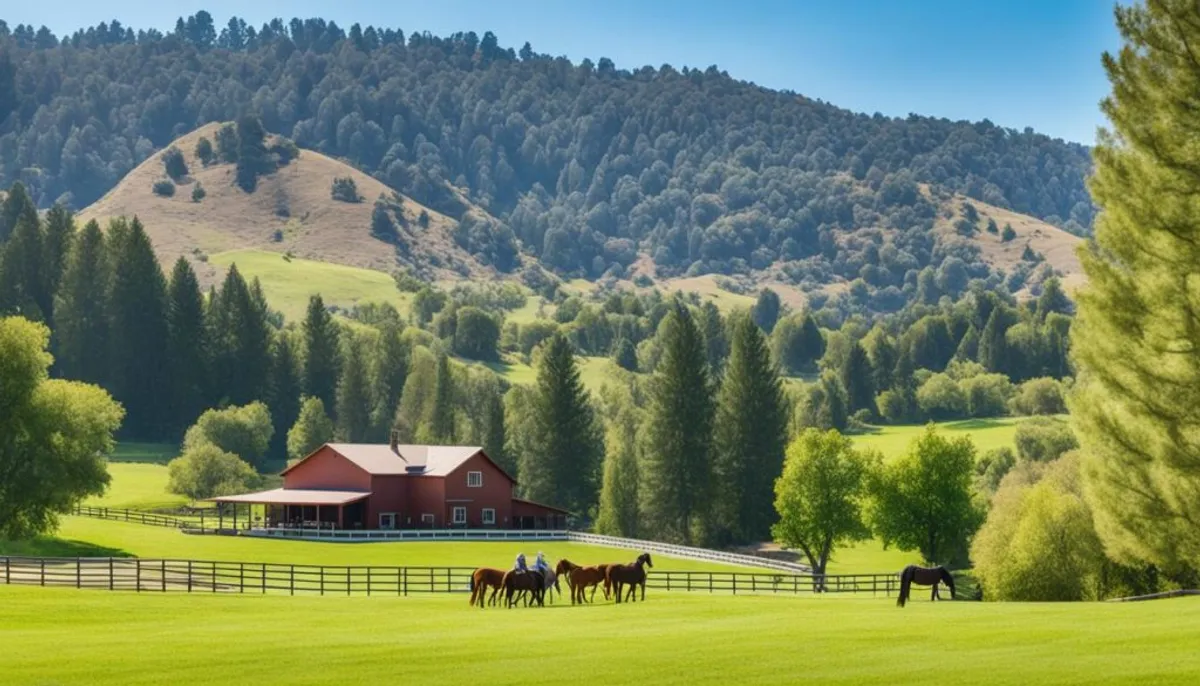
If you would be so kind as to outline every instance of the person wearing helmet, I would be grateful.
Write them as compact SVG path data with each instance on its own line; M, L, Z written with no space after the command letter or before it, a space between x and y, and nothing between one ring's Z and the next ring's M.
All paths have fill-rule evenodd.
M544 574L549 570L549 566L544 557L543 553L539 551L536 558L535 565L535 569Z
M514 571L517 573L523 573L528 571L525 557L523 553L517 554L516 561L514 567Z

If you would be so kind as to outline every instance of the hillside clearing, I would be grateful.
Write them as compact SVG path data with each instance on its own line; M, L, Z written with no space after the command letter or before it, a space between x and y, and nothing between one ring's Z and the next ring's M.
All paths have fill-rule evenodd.
M749 597L648 593L646 603L506 610L469 609L465 597L343 598L151 594L0 587L6 620L0 627L0 671L13 683L89 684L369 683L444 684L448 682L502 684L571 682L586 674L590 682L674 684L781 683L803 673L805 679L834 684L905 683L928 680L933 669L941 682L970 684L1119 683L1189 684L1200 678L1200 655L1192 646L1200 625L1200 599L1114 604L994 604L915 601L902 611L886 599ZM541 629L536 640L503 639L518 625Z
M1014 439L1017 425L1029 417L1009 417L990 419L975 419L949 422L935 423L936 428L949 438L956 438L962 435L969 436L975 445L977 457L995 448L1004 447L1015 449ZM899 456L907 450L912 440L925 431L927 425L902 425L896 426L873 427L872 433L850 435L856 447L874 449L879 451L887 458Z

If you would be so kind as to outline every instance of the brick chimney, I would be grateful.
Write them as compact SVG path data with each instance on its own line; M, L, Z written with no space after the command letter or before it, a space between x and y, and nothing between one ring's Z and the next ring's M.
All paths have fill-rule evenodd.
M393 429L390 432L389 442L389 446L392 452L399 455L398 449L399 441L399 431Z

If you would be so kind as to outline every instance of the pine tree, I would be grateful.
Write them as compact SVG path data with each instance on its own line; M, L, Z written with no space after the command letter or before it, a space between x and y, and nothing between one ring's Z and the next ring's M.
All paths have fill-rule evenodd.
M876 389L874 383L874 372L869 359L860 342L854 341L851 345L845 363L840 370L840 380L846 392L849 414L865 409L873 415L877 413L874 400Z
M980 339L980 334L973 323L972 323L960 342L955 354L955 359L959 360L972 361L977 359L978 355Z
M278 336L272 350L268 400L274 426L270 451L272 458L278 460L287 459L288 439L289 430L299 419L302 388L300 381L297 361L290 335L285 333Z
M1192 104L1200 86L1195 47L1200 41L1200 25L1195 4L1182 0L1119 5L1115 11L1124 49L1103 59L1114 92L1101 105L1116 131L1103 132L1094 151L1095 171L1090 188L1100 208L1094 242L1081 256L1088 283L1077 295L1078 316L1072 328L1072 354L1080 375L1070 413L1082 446L1082 470L1097 529L1108 553L1119 560L1150 562L1163 568L1200 567L1200 462L1200 364L1200 327L1196 327L1197 284L1200 280L1200 228L1194 207L1200 188L1194 131L1200 120Z
M881 326L876 326L863 341L873 372L873 381L875 388L881 391L890 388L892 384L892 377L899 353L893 340Z
M775 516L772 503L774 481L782 469L786 439L787 419L786 405L778 372L771 360L765 336L747 315L739 315L731 323L731 351L724 380L719 391L714 434L714 473L720 488L715 490L720 529L733 540L741 542L766 539Z
M303 326L305 350L304 385L306 394L321 399L326 408L334 406L339 364L338 349L339 332L336 324L327 310L320 295L313 295L310 299Z
M109 354L103 342L107 340L108 323L106 294L109 280L103 233L94 219L86 225L72 245L59 291L56 307L56 325L54 333L58 353L57 361L60 374L65 378L97 384L107 381Z
M141 222L135 218L131 223L116 222L115 231L110 230L110 256L119 268L113 269L108 292L108 340L110 355L110 391L126 407L127 419L123 428L128 435L144 439L163 439L171 434L171 418L169 414L173 392L168 384L163 383L169 367L167 358L168 340L166 281Z
M1061 282L1056 276L1045 281L1042 286L1042 292L1037 301L1036 313L1038 321L1044 321L1049 314L1056 313L1068 315L1072 313L1072 305L1062 289Z
M760 293L751 311L754 322L768 334L772 332L779 318L782 307L780 299L776 292L768 288L764 288Z
M0 246L0 307L0 313L17 314L27 319L49 323L52 307L51 294L48 288L44 267L44 233L40 222L35 215L32 219L25 215L20 215L9 241Z
M979 337L977 359L989 372L1004 373L1009 370L1008 349L1005 335L1009 325L1009 320L1004 307L1000 306L993 309L986 325Z
M362 350L362 343L354 336L348 336L344 339L342 371L336 394L336 423L338 439L345 442L360 443L366 440L370 431L370 421L371 401L369 393L367 369Z
M44 284L48 294L48 300L51 304L47 314L48 320L54 322L53 296L58 292L66 266L66 262L75 233L74 217L71 212L61 205L56 204L48 212L46 217L43 248L44 258Z
M251 193L256 189L258 176L271 172L271 161L267 155L265 140L265 132L260 121L253 116L245 116L237 122L237 149L236 182L245 192Z
M372 397L372 440L381 441L386 440L398 407L408 373L409 359L409 349L402 337L402 328L397 324L388 322L380 326L379 335L375 341L371 355L370 372Z
M704 336L708 363L713 374L719 374L730 352L730 344L726 332L726 323L717 307L712 301L708 299L700 308L698 318L698 324Z
M325 411L323 404L319 398L305 396L301 401L299 414L294 424L287 434L287 451L289 459L297 460L307 456L317 448L334 439L335 428Z
M436 370L432 386L432 395L425 405L425 412L416 433L418 439L421 443L437 445L453 445L456 440L455 424L454 383L448 356L443 353L437 356Z
M204 408L208 366L204 302L195 273L185 258L180 257L175 264L168 287L167 304L169 384L173 392L169 412L173 427L181 437L184 430L196 420Z
M658 329L659 344L662 351L651 386L643 469L639 489L646 528L662 540L687 544L703 542L707 540L712 490L712 430L714 411L704 340L692 316L681 302L676 301Z
M628 371L636 372L638 368L638 363L636 350L632 342L626 337L621 337L614 346L613 357L614 362L622 368Z
M596 501L603 447L602 438L589 395L581 380L573 348L564 335L557 332L544 343L537 365L537 382L534 402L530 451L520 456L520 468L524 495L530 499L557 504L579 514L586 514Z
M636 538L639 534L639 500L638 433L641 427L642 413L632 402L623 402L608 422L605 434L605 451L598 513L595 525L595 532L606 535Z
M256 279L253 287L247 285L234 263L227 273L211 311L215 325L210 330L213 346L214 376L218 383L219 398L235 406L267 398L271 340L272 336L266 306Z
M18 181L13 184L8 191L3 204L0 208L0 245L9 240L23 217L31 221L37 221L37 214L36 205L30 197L24 185Z

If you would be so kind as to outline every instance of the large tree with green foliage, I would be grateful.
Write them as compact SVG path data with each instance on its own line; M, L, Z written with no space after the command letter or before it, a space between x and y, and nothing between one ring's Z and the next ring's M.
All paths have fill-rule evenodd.
M1195 49L1200 42L1200 10L1186 0L1161 0L1116 8L1117 25L1124 43L1121 53L1103 58L1114 91L1101 105L1113 128L1100 134L1091 191L1101 209L1094 243L1080 255L1089 284L1078 293L1078 316L1072 331L1072 350L1080 378L1069 407L1082 445L1087 492L1106 551L1120 560L1145 560L1165 567L1200 566L1200 353L1200 292L1196 285L1200 279L1200 158L1193 142L1200 117L1193 104L1200 89L1200 66Z
M720 487L715 489L718 532L732 540L740 542L760 540L768 536L775 515L770 502L774 480L782 468L787 432L787 406L777 368L771 359L765 335L747 314L737 314L731 321L731 349L723 381L718 394L714 438L714 476Z
M339 333L337 324L325 307L321 295L312 295L310 299L302 326L304 341L304 389L307 394L321 399L327 408L333 408L335 401L337 380L339 373Z
M194 501L225 495L240 493L252 488L259 478L253 467L235 454L223 450L212 443L203 442L188 447L183 453L168 464L168 490L172 493L183 495Z
M208 370L207 337L203 297L195 273L185 258L180 257L174 266L168 287L167 304L169 383L173 391L171 399L171 422L180 433L197 418L204 406Z
M368 384L368 371L363 351L363 343L356 335L345 336L343 343L342 370L336 393L336 417L337 433L339 440L352 443L361 443L367 440L371 427L371 399Z
M262 467L270 444L273 428L269 410L264 403L257 401L244 406L232 406L221 409L211 409L204 412L186 432L183 444L184 451L206 444L212 444L226 452L232 453L255 467Z
M46 352L51 334L46 327L18 317L0 318L0 495L0 538L24 538L54 530L58 517L87 497L102 494L109 481L104 459L114 448L113 434L120 425L124 410L102 388L78 382L47 379L52 357Z
M58 369L64 377L92 383L102 383L107 377L109 352L102 342L106 340L108 327L106 294L109 274L105 257L104 236L98 224L93 220L84 227L72 245L57 297L54 337L57 341Z
M852 341L847 358L839 370L839 378L846 392L848 409L851 414L864 409L874 415L876 412L874 371L866 351L858 341Z
M906 453L886 465L875 481L869 519L874 531L886 545L894 545L902 550L919 550L925 560L931 563L947 563L964 560L967 543L982 521L983 513L974 498L972 487L975 463L975 447L968 436L948 440L931 425L911 443Z
M649 410L646 421L643 468L639 487L645 528L664 540L688 544L704 542L710 535L712 512L710 508L713 484L712 429L715 410L704 339L689 310L682 302L676 301L658 329L661 356L651 381Z
M302 389L291 331L277 336L272 349L267 402L271 412L273 427L270 454L273 460L285 460L288 453L287 433L299 417Z
M636 405L632 391L620 386L606 386L604 390L606 411L605 428L605 450L599 506L594 530L600 534L633 538L639 536L639 434L644 418L644 411Z
M421 422L416 431L416 437L422 443L438 445L452 444L456 441L455 400L455 386L448 355L442 353L437 356L430 396L424 403L424 411L421 417Z
M530 450L519 456L523 493L532 500L556 504L579 514L585 514L596 503L599 473L603 451L602 437L589 394L583 385L571 343L559 332L543 344L537 364L536 394L534 398Z
M322 445L333 440L335 432L334 424L329 418L320 399L312 396L307 396L302 399L299 415L295 423L287 433L287 445L288 457L293 460L298 460L308 455Z
M870 531L865 522L865 508L871 471L878 461L877 457L856 452L850 440L835 430L806 429L788 447L782 473L774 483L774 505L779 520L771 528L774 539L786 547L801 550L816 576L824 576L828 562L840 546L869 538Z

